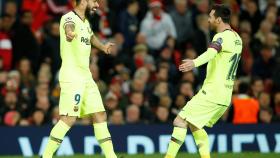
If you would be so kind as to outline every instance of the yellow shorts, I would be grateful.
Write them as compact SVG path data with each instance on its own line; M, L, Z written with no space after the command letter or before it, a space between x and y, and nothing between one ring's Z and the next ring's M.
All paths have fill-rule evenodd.
M204 127L204 126L211 127L215 124L224 113L227 109L228 107L224 105L217 104L206 100L201 96L197 95L198 96L194 96L183 108L180 112L179 115L180 117L190 123L196 127L200 129Z
M99 90L95 82L91 81L92 82L82 83L60 82L61 92L60 91L59 111L60 115L73 116L82 117L91 114L105 111L105 110Z

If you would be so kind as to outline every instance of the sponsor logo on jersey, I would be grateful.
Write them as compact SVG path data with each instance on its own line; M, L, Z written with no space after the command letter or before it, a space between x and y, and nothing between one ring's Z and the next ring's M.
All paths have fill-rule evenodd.
M81 42L86 44L87 45L91 45L90 40L90 39L85 37L81 37Z

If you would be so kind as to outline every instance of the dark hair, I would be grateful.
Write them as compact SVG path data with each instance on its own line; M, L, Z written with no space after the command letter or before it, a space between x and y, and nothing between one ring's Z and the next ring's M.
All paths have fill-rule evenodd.
M19 16L24 17L26 14L31 13L31 14L33 13L29 10L22 10L21 13L21 15Z
M239 93L243 94L247 94L249 91L249 85L247 83L243 82L241 82L239 86Z
M221 4L215 4L212 8L212 10L215 10L214 16L217 18L220 17L224 23L230 23L231 10L230 10L228 6Z
M127 0L126 5L127 3L127 7L128 6L134 3L138 2L138 0Z
M250 84L253 85L257 82L259 81L263 81L261 77L257 76L253 76L251 80Z

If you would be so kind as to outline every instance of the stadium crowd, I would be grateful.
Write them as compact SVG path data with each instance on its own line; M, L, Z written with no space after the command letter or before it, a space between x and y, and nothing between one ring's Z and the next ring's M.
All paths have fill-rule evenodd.
M231 27L239 33L243 41L243 51L237 74L237 80L234 88L232 105L222 118L220 123L265 123L280 122L280 19L279 0L216 0L212 2L205 0L100 0L100 7L94 16L89 19L95 33L103 42L111 41L116 43L117 50L110 55L106 55L93 47L90 60L90 70L103 98L111 124L170 123L184 105L200 89L206 74L206 65L186 73L180 73L177 69L182 60L186 58L194 59L204 52L212 38L214 33L209 30L208 13L212 3L225 3L232 7ZM58 75L61 62L60 55L59 23L61 15L70 11L74 4L72 0L5 0L1 2L0 35L0 124L8 126L23 126L34 125L38 126L55 123L59 117L58 107L60 90L58 79ZM90 124L90 120L86 118L79 120L79 124Z

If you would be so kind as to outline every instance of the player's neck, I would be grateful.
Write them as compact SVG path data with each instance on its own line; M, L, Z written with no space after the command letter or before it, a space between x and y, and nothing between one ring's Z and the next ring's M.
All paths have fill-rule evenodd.
M86 19L85 15L85 11L82 9L78 7L75 7L74 10L76 14L78 14L79 17L84 21Z
M218 28L217 26L217 30L218 34L220 32L222 32L226 30L231 29L231 26L228 24L225 23L221 24Z

